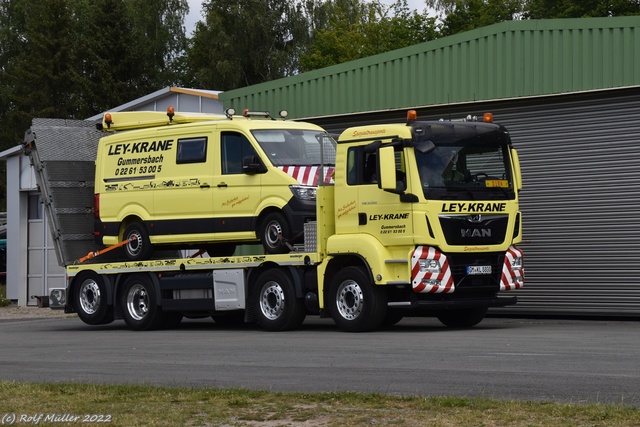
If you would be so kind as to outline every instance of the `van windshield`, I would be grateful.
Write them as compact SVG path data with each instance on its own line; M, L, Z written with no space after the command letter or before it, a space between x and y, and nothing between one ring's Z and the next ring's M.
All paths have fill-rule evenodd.
M251 132L268 158L274 166L294 166L335 165L335 142L328 134L314 130L282 129L271 129L267 130L254 130ZM324 162L321 160L324 155Z

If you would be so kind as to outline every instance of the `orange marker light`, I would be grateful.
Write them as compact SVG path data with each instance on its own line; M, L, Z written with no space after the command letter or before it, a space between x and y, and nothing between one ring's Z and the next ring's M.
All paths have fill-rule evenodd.
M113 123L111 114L110 113L106 113L104 117L105 124L107 125L107 128L110 128L111 124Z
M171 121L175 113L174 107L170 106L168 107L167 108L167 115Z
M407 113L407 122L417 121L417 114L416 110L409 110Z
M492 123L493 121L493 117L492 113L484 113L483 120L484 122L488 123Z

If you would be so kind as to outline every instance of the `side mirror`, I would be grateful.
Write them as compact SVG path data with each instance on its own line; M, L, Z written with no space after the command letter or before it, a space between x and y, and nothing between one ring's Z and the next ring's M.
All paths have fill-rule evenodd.
M517 191L522 191L522 179L519 158L517 151L513 148L511 148L510 152L513 160L514 181L514 185Z
M254 155L255 156L247 156L243 158L242 170L244 174L251 175L264 173L268 172L266 166L260 161L259 157Z

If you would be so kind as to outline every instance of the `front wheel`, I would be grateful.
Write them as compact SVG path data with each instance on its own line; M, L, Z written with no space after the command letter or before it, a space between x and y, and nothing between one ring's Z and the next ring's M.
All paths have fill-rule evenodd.
M469 328L475 326L483 320L488 310L488 307L479 307L477 308L461 309L445 311L441 313L437 316L441 323L449 327L458 328Z
M387 297L385 289L372 283L369 277L362 268L352 266L343 269L335 276L330 285L328 307L333 320L341 329L351 332L361 332L374 330L381 326L386 317L387 303Z
M99 325L109 323L113 321L113 309L108 305L106 284L101 276L95 273L87 272L80 275L76 278L74 288L74 300L76 311L80 319L85 323L91 325Z
M288 223L284 215L279 212L271 212L264 217L259 227L257 236L260 240L267 254L279 254L288 253L290 250L285 241L286 237L291 237L290 234L291 231Z
M156 292L151 280L147 275L141 274L135 274L126 279L120 298L120 306L126 324L133 330L147 330L154 329L160 326L165 319L161 309L156 303Z
M270 269L264 271L258 278L255 285L254 302L258 323L265 329L271 331L278 331L291 330L300 326L306 316L306 311L303 299L296 298L295 289L290 275L281 269Z

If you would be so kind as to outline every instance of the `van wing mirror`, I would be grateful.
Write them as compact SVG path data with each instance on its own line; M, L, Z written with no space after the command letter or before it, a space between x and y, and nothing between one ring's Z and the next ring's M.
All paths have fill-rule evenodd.
M255 155L251 156L247 156L243 158L242 170L244 174L252 175L257 174L266 173L267 169L265 165L261 162L258 156Z

